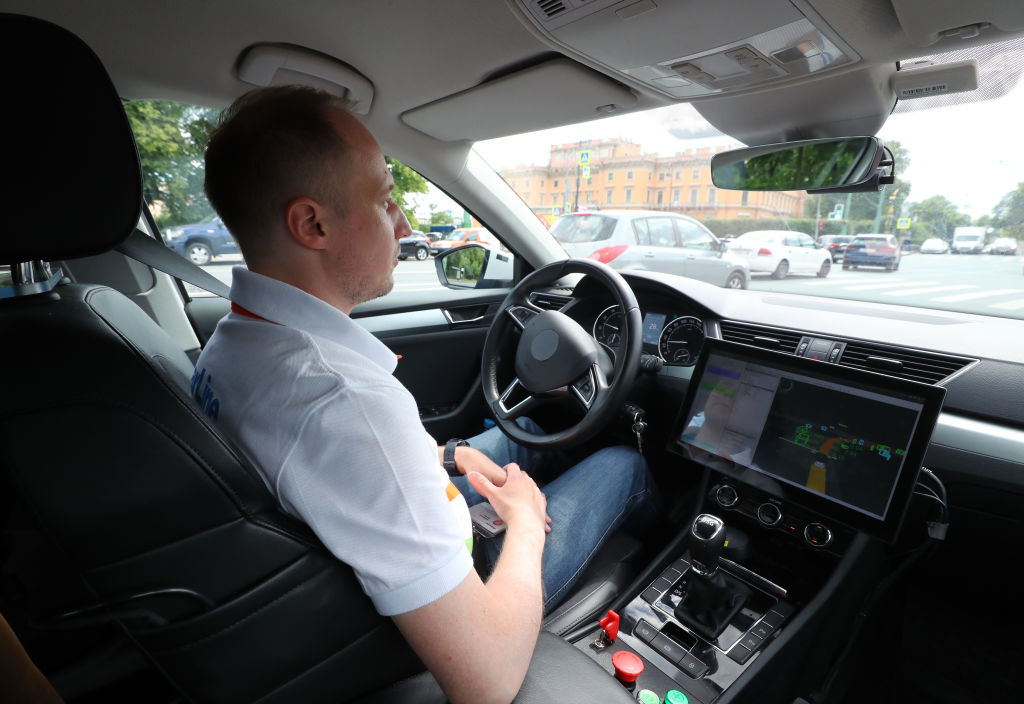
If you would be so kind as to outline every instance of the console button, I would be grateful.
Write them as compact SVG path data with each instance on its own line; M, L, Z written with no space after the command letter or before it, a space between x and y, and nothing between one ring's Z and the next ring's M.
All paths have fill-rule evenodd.
M627 684L636 682L637 679L644 670L644 664L640 657L632 652L623 650L614 653L612 656L612 664L615 671L615 677L622 682Z
M757 517L760 522L765 525L771 527L778 525L782 519L782 513L779 507L775 503L767 502L760 505L757 510Z
M740 664L744 664L752 656L753 651L741 644L737 644L729 651L728 656L731 659Z
M689 698L683 692L673 689L666 692L664 704L689 704Z
M642 689L637 694L636 699L639 704L662 704L661 698L654 692L648 689Z
M832 533L826 526L820 523L814 522L807 525L804 529L804 537L807 543L815 547L821 548L829 545L832 541Z
M660 576L665 579L667 579L670 583L674 583L681 575L680 571L675 568L670 566L671 567L666 568Z
M665 635L660 633L651 641L650 645L664 657L674 664L678 663L687 653L683 647Z
M750 631L750 633L766 640L770 634L774 632L775 627L762 620L753 627Z
M694 678L698 678L704 675L708 671L709 666L691 655L687 653L678 663L678 667L689 675Z
M648 603L653 605L658 599L661 595L660 591L653 587L649 587L641 594L641 598Z
M660 577L655 580L651 587L663 593L671 587L674 580L672 582L664 577Z
M740 644L748 648L753 651L758 649L762 643L762 639L755 635L748 633L740 640Z
M645 643L649 643L658 635L659 631L644 620L642 619L634 626L633 634Z
M739 500L739 495L735 488L729 485L722 485L717 489L715 496L717 503L723 507L730 508L736 505Z

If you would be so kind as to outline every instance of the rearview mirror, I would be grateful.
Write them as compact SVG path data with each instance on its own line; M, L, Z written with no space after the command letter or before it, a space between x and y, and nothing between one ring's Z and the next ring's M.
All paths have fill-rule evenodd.
M884 151L879 139L872 137L849 137L843 138L809 140L752 147L716 154L711 161L712 180L715 186L722 189L764 191L782 191L805 190L809 192L830 191L878 190L878 184L891 182L891 173L884 176L879 174L879 166L893 166L891 161L883 162Z
M446 287L459 289L508 288L514 284L514 255L485 247L479 244L469 244L448 251L438 255L435 259L436 272L440 283Z

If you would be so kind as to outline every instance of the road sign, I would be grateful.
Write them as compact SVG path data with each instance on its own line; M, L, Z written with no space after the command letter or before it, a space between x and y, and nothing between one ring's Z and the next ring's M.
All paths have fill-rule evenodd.
M591 175L590 168L589 166L584 166L581 171L582 171L582 178L585 179L590 179Z
M836 203L834 207L832 214L830 215L830 219L837 220L843 220L844 205L840 203Z
M583 150L579 152L579 164L582 166L586 166L590 164L590 158L591 154L590 150Z
M911 224L911 218L898 218L897 223L897 230L905 230L910 228Z

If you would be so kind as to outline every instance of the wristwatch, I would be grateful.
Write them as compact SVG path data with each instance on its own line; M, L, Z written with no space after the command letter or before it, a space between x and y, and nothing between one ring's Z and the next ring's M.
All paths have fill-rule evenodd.
M449 476L459 476L460 474L456 466L455 459L455 448L461 446L470 446L469 442L463 439L457 438L453 438L448 440L445 445L442 464Z

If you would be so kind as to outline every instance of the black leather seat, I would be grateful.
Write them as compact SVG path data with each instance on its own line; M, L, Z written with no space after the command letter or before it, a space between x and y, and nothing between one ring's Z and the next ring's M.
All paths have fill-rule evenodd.
M194 702L336 702L371 695L395 681L404 701L444 701L437 689L389 619L379 617L348 567L333 558L306 526L281 512L259 476L204 418L188 394L193 365L178 345L133 302L109 287L64 281L44 264L111 251L136 228L142 205L140 168L133 137L116 92L98 58L77 37L45 21L0 14L0 53L11 70L5 82L8 95L17 97L20 109L3 111L4 134L17 136L2 165L16 185L0 192L5 214L0 245L0 261L11 262L15 283L0 300L0 368L8 400L0 414L0 519L5 523L0 609L13 622L73 629L107 623L114 637L128 638L180 694ZM623 566L636 546L617 541L563 608L548 621L553 631L566 632L594 614L630 580ZM38 570L43 548L52 564Z

